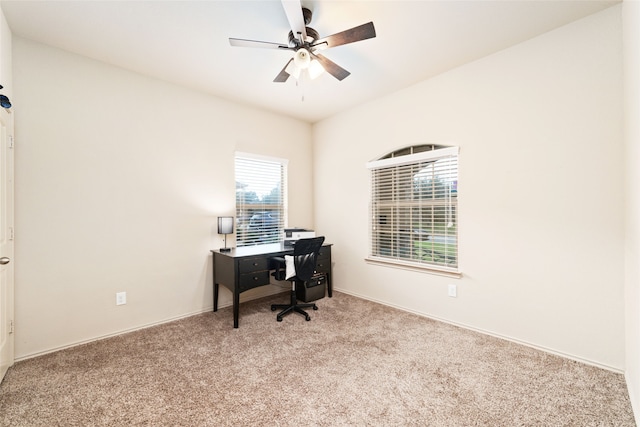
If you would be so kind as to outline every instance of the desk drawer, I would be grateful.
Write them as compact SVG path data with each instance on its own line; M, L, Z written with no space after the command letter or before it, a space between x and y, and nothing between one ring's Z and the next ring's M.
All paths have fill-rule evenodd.
M263 271L253 272L251 273L241 274L239 278L239 291L241 292L257 287L269 284L270 283L269 270L265 270Z
M331 262L330 258L327 258L323 259L318 259L316 266L316 270L314 270L318 273L330 273L331 266Z
M269 269L269 262L268 258L264 257L256 257L254 258L249 258L243 259L239 261L239 274L262 271Z
M329 247L322 247L319 254L316 266L316 272L321 273L331 273L331 251Z
M330 259L331 257L331 249L328 245L327 247L322 247L319 252L318 259L319 260L326 259Z

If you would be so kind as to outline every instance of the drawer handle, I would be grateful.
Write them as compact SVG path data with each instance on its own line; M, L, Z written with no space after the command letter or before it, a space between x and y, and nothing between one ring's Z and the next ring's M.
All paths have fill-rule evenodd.
M258 263L254 262L253 265L254 266L258 266Z
M259 278L255 276L253 278L254 282L255 281L259 280Z

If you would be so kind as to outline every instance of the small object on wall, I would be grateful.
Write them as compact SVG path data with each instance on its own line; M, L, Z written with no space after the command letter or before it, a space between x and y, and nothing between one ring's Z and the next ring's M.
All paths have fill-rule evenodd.
M457 297L457 285L453 284L449 284L448 287L448 296L451 297Z
M224 234L224 244L225 244L224 248L220 248L220 252L229 252L232 248L227 248L226 243L226 238L227 234L232 234L234 225L234 217L218 217L218 234Z
M8 97L4 95L0 94L0 106L1 106L6 109L12 108L11 107L12 105ZM3 89L3 87L4 86L0 85L0 89Z
M122 305L126 304L126 292L117 292L116 295L116 305Z

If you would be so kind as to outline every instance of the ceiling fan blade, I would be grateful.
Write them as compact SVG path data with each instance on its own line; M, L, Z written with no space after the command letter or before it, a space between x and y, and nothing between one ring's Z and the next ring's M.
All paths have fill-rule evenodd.
M289 23L293 33L298 40L302 35L302 40L306 40L307 36L306 31L306 27L302 10L301 0L282 0L282 4Z
M241 39L233 38L229 38L230 46L243 47L259 48L280 49L285 49L292 50L287 44L267 42L250 40Z
M325 71L333 76L340 81L349 76L350 72L346 70L324 56L315 54L311 54L313 58L317 59L323 67Z
M290 75L290 74L286 72L286 70L289 65L293 60L293 58L289 60L281 71L276 77L273 81L276 82L286 82Z
M375 28L373 22L371 22L322 38L317 41L311 46L321 50L333 47L364 40L376 37Z

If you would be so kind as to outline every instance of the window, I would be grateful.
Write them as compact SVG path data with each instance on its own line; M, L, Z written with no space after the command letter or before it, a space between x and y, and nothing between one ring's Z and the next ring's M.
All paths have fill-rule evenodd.
M283 240L283 233L286 222L287 204L286 184L287 180L287 160L271 158L242 153L236 153L235 160L236 204L236 243L237 247L278 242Z
M370 252L369 260L454 273L458 272L458 225L457 221L458 148L427 145L421 145L402 149L367 164L371 171Z

